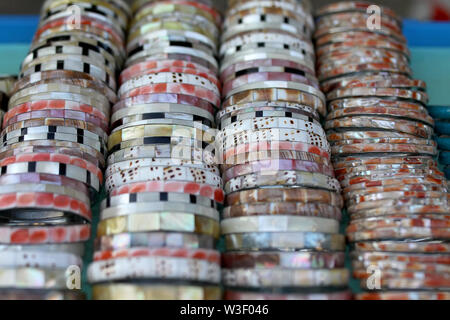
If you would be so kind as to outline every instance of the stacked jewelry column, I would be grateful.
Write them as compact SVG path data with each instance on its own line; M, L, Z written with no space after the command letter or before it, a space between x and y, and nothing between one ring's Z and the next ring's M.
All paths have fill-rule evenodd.
M215 249L219 235L219 212L224 200L220 172L214 161L215 113L220 105L220 84L217 77L218 67L216 59L221 18L210 1L164 1L138 0L132 6L133 16L128 35L126 66L119 79L119 101L112 109L111 131L107 145L108 157L106 176L107 198L102 203L93 263L89 266L88 276L93 288L93 299L174 300L221 299L220 253Z
M225 299L348 299L350 295L347 290L348 272L344 267L345 239L338 231L343 202L330 160L330 148L319 120L326 115L326 102L315 75L315 55L311 40L314 24L308 1L282 0L277 1L231 0L226 14L222 36L220 77L223 85L223 106L216 117L221 129L217 137L227 205L223 212L221 226L226 245L226 252L223 256L223 283L226 289Z
M361 282L363 293L357 295L357 299L450 299L449 248L450 227L447 183L435 160L437 145L432 139L434 122L427 112L426 106L428 99L425 82L413 79L409 62L410 56L402 31L401 19L388 8L379 7L378 23L369 28L369 23L375 17L368 12L370 4L363 2L343 2L327 6L318 11L315 36L318 61L318 76L323 90L327 95L329 113L325 126L331 147L336 176L341 184L351 222L347 229L347 236L352 245L352 258L353 276Z
M40 22L28 55L23 62L19 79L15 84L8 108L3 120L2 145L0 152L0 299L82 299L84 295L80 292L82 259L85 241L90 238L92 217L91 204L102 188L106 146L109 128L110 104L117 101L115 77L124 59L124 34L128 21L128 7L121 0L107 1L81 1L49 0L44 3Z

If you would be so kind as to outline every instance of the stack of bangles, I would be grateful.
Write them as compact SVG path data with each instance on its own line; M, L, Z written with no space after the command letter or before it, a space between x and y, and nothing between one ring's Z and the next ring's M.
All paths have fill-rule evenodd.
M309 1L285 0L259 1L255 0L230 0L224 23L220 53L221 62L220 75L223 87L222 94L223 104L216 117L220 130L216 138L227 204L222 213L221 231L226 243L226 252L222 258L222 273L226 299L235 300L277 299L281 300L336 299L347 299L351 297L347 288L349 275L344 265L345 238L338 232L343 204L339 182L335 177L330 158L330 147L320 121L326 114L326 102L315 74L315 54L311 39L314 29Z
M315 37L319 80L328 102L328 114L325 125L331 150L336 177L340 182L350 219L347 236L352 245L352 274L360 283L363 293L357 295L357 299L450 299L450 212L447 181L436 163L437 146L433 138L434 122L426 110L428 99L425 82L411 78L410 56L402 30L402 20L388 8L381 7L381 15L378 26L370 26L369 3L353 1L338 3L324 7L317 12Z
M111 111L111 131L104 151L108 154L105 181L107 197L101 204L101 213L94 248L94 261L88 266L88 279L93 287L93 298L99 300L217 300L222 298L220 254L215 247L220 235L220 212L224 201L223 184L215 159L215 112L219 109L221 100L221 86L217 77L218 65L215 57L218 53L218 45L221 17L210 0L189 1L183 0L136 0L132 6L132 18L127 37L125 67L118 80L118 98Z
M127 5L121 0L48 0L43 5L41 19L30 50L22 64L19 79L15 82L2 125L0 159L0 299L84 299L80 285L84 242L90 238L92 217L91 202L97 198L102 187L111 103L117 103L115 77L123 62L125 54L124 39L129 16ZM79 19L72 18L75 11Z

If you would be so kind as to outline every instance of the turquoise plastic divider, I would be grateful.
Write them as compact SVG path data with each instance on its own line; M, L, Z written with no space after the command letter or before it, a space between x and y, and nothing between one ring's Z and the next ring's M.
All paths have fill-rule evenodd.
M0 74L9 74L13 75L18 74L20 70L20 66L22 62L26 56L29 49L30 44L0 44Z
M427 88L430 98L429 106L450 106L450 47L435 48L429 47L416 47L411 49L411 60L414 77L423 80L427 82Z

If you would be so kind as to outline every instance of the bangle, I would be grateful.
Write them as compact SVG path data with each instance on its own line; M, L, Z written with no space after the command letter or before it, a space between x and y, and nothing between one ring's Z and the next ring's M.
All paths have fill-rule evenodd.
M211 166L215 164L215 158L214 154L205 149L194 147L190 145L184 145L177 142L173 144L159 144L141 145L130 148L125 148L110 154L108 158L108 165L119 163L141 159L155 158L151 161L159 165L171 165L176 164L178 165L185 162L188 163L203 162L207 164L207 166ZM171 158L171 163L167 164L166 158Z
M175 213L163 213L159 214L137 214L126 216L122 216L100 221L98 228L97 236L103 236L114 235L127 232L159 232L163 231L170 232L177 232L196 233L211 236L218 240L220 234L219 229L220 227L218 222L212 219L193 214Z
M297 104L286 102L278 102L263 101L254 103L230 106L218 111L216 118L218 123L224 118L239 117L241 114L262 112L264 116L266 113L268 117L271 112L276 114L285 112L285 114L290 112L292 115L296 114L308 116L319 122L320 118L317 112L314 108L304 105Z
M189 194L189 195L206 197L219 203L224 204L224 191L220 188L215 188L206 184L188 182L166 181L168 182L156 181L147 181L149 182L135 183L131 183L111 190L110 195L115 196L123 194L146 192L172 192Z
M424 112L416 112L412 110L400 109L400 108L366 107L361 107L359 108L353 108L339 109L335 110L328 114L327 120L332 120L345 117L363 115L385 116L390 117L409 118L407 119L423 122L433 127L434 125L434 119Z
M352 294L348 291L324 293L312 293L306 294L301 292L283 293L265 293L246 291L233 291L229 289L225 291L225 300L278 300L315 300L313 301L322 300L352 300Z
M365 63L361 64L347 65L339 67L335 67L330 70L319 70L319 81L325 81L329 79L344 75L351 74L357 72L361 70L365 70L373 72L383 72L398 73L409 76L412 76L412 71L410 67L405 65L395 65L388 63Z
M243 74L254 73L260 71L272 71L272 70L288 72L298 74L313 79L315 74L314 68L309 67L302 61L293 61L286 56L275 53L267 54L269 53L261 52L260 53L251 55L252 60L245 60L246 57L242 57L226 67L222 67L220 79L224 84L227 80L231 80Z
M348 89L338 89L328 93L327 98L330 100L341 99L350 97L355 96L362 97L366 96L377 97L377 96L384 97L389 97L397 99L403 99L410 100L426 105L428 102L428 95L424 92L409 90L402 89L398 88L352 88Z
M307 23L302 22L302 20L297 20L277 14L249 14L242 17L228 16L227 20L224 25L224 28L221 39L224 42L235 36L243 33L265 29L280 29L287 33L299 36L303 38L310 38L312 34L312 30ZM231 25L226 25L228 21ZM234 18L234 21L230 20Z
M388 75L382 73L380 74L366 75L356 80L353 76L344 77L337 79L328 81L322 84L322 90L325 92L329 92L336 89L347 88L365 87L386 88L392 87L395 88L407 88L416 90L421 91L426 91L426 83L420 80L411 79L403 75L397 74ZM371 50L365 50L364 53L376 55L377 52L382 50L376 50L374 54Z
M400 173L394 172L364 172L359 175L355 175L354 177L350 177L340 181L343 188L347 188L352 187L356 189L355 185L359 184L360 185L364 183L367 185L373 184L375 186L387 185L400 182L400 179L411 179L412 183L416 181L412 179L420 180L421 179L425 180L429 177L439 181L443 181L444 176L441 172L430 169L429 170L398 172ZM378 180L381 183L377 184Z
M269 6L252 7L245 9L243 9L235 4L230 5L236 9L233 12L233 14L228 15L224 23L226 25L240 23L254 23L254 21L249 21L245 20L241 21L236 21L236 18L245 17L248 15L266 15L264 14L273 15L283 15L287 18L291 18L296 20L305 21L305 22L309 28L314 29L314 22L312 16L306 12L302 10L295 10L295 11L275 6L277 5ZM271 20L269 19L258 18L257 21L266 20Z
M142 50L148 51L152 47L167 47L171 46L186 47L193 47L193 49L199 50L212 56L216 54L218 46L216 42L204 35L196 32L181 30L173 30L175 29L168 30L162 29L147 33L127 43L127 51L130 56ZM209 71L206 67L202 66L205 70Z
M101 204L101 210L104 210L105 208L116 207L121 205L125 205L135 203L146 203L167 202L174 203L195 204L200 206L207 207L214 209L219 210L219 204L213 200L206 197L182 193L162 192L140 192L138 193L130 193L113 196L110 195L107 199L103 200Z
M72 255L80 257L84 255L84 243L70 243L66 244L37 244L39 245L27 244L23 245L19 244L10 245L10 244L5 245L0 243L0 253L7 252L13 252L17 253L26 252L30 254L34 254L34 256L37 252L54 253L62 253L66 255Z
M62 269L71 266L81 266L82 262L81 257L71 254L63 252L39 252L39 256L34 252L20 251L22 252L4 251L0 251L0 268L24 268L32 265L35 268L47 268Z
M227 126L222 129L219 138L225 137L225 138L236 136L240 134L249 132L253 130L257 132L262 129L275 129L272 131L285 130L290 130L298 132L305 132L313 136L318 136L325 140L326 140L326 134L320 124L314 121L311 122L307 120L291 118L273 117L262 117L260 118L256 118L238 121Z
M368 230L360 232L356 232L352 233L348 232L347 235L348 239L353 242L371 240L380 240L405 239L405 238L413 240L426 238L447 240L450 236L450 232L448 228L430 229L432 228L422 227L407 228L397 227L390 228L381 228L374 230Z
M170 158L178 155L181 159L185 159L188 155L182 155L183 152L190 152L186 149L204 149L214 155L214 150L210 151L211 145L200 140L192 139L186 137L168 136L153 136L129 140L116 145L109 151L110 156L109 159L113 158L113 155L121 151L128 152L131 148L133 153L129 156L135 156L138 158L142 158L138 151L137 147L152 148L156 148L154 150L159 153L160 151L167 152L167 148L176 148L172 151L176 154L171 154ZM197 154L197 157L202 155ZM113 162L111 159L109 162Z
M224 209L221 216L226 219L230 218L254 216L295 216L314 217L318 217L337 220L340 221L342 218L341 208L335 207L328 204L320 203L313 203L289 202L285 203L273 202L264 202L260 203L253 203L229 206Z
M340 194L323 190L319 190L304 188L272 188L268 189L255 189L232 193L226 196L228 205L251 204L261 202L269 198L272 203L283 203L298 202L307 204L308 203L323 203L343 209L343 200Z
M402 252L409 253L413 252L418 253L448 253L450 250L450 244L445 241L433 240L420 242L414 241L393 241L386 240L382 241L358 242L353 244L354 248L358 251L362 252L375 251L379 251L383 253L388 252Z
M14 144L9 145L0 149L0 151L2 154L6 151L13 151L14 149L14 154L21 153L21 149L26 153L28 153L24 150L41 150L40 149L44 150L48 149L48 152L57 152L77 156L91 162L91 163L95 164L99 163L100 168L105 168L105 160L103 154L96 150L86 145L74 142L51 140L37 140L35 141L24 141ZM77 152L82 152L82 154L78 154Z
M195 7L190 3L171 3L170 7L157 2L155 3L148 3L143 7L141 7L136 13L133 22L138 21L150 15L150 16L163 13L168 14L172 14L180 12L195 16L196 15L205 18L214 23L216 23L214 15L212 13L200 8Z
M313 132L302 131L302 130L278 128L266 128L255 131L251 130L244 131L234 135L224 135L224 131L220 131L216 137L216 140L221 150L228 156L228 150L246 150L245 152L250 151L249 147L252 146L254 150L266 150L268 149L261 146L272 144L276 146L270 150L290 150L281 146L288 146L288 144L295 145L299 145L299 147L292 150L301 151L305 151L309 152L308 148L314 148L318 151L313 152L321 156L323 152L329 155L330 147L326 138ZM243 152L232 152L234 154ZM310 147L305 147L307 145Z
M213 173L205 170L175 166L157 166L155 167L142 167L138 168L132 172L124 172L116 173L110 176L106 177L106 189L110 191L125 184L136 182L155 181L186 181L203 184L207 184L213 187L220 188L222 185L222 179Z
M388 153L386 152L401 154L411 154L413 155L420 154L433 156L437 154L437 147L435 146L420 145L408 144L353 144L355 145L332 146L331 150L332 154L339 156L358 153Z
M116 103L118 99L116 93L103 82L86 73L82 72L62 70L55 70L51 71L46 71L36 72L22 78L17 82L15 83L14 92L18 92L20 90L25 89L34 85L40 85L51 84L56 82L63 84L74 85L74 84L83 88L94 89L106 97L112 103Z
M291 11L295 13L302 14L311 12L311 7L310 3L306 2L300 3L294 0L288 0L281 2L270 0L259 1L257 0L245 0L241 1L235 0L231 0L229 8L226 15L235 15L236 11L247 10L252 8L269 7L280 8Z
M174 124L175 125L156 125L144 125L132 126L121 129L120 127L115 129L111 134L108 141L108 149L111 150L114 146L119 144L124 141L147 137L182 137L195 139L209 143L213 142L213 136L204 131L200 128L195 127L195 123L193 126L178 125Z
M59 83L51 83L47 84L39 85L23 89L16 93L11 97L10 106L16 106L15 100L23 99L29 96L36 94L63 92L67 94L66 98L70 98L70 94L81 95L89 98L101 105L106 109L109 107L109 102L106 97L95 90L74 85L70 85Z
M387 228L400 227L408 228L419 227L427 227L433 229L441 229L448 228L449 224L446 220L448 216L437 217L432 215L426 216L428 215L413 216L415 215L391 215L384 217L380 218L376 217L365 219L358 219L352 220L350 224L347 229L348 232L357 232L361 231ZM411 205L415 205L412 202Z
M109 123L109 119L107 119L106 115L101 110L94 106L89 105L67 100L40 100L38 101L30 102L19 105L13 106L5 115L4 122L9 120L10 118L18 116L22 113L46 110L56 111L57 110L65 110L77 112L83 112L99 119L105 124Z
M329 15L337 13L346 12L367 12L367 8L371 5L365 2L359 1L354 1L352 2L344 2L334 3L323 6L316 12L316 16L322 16ZM391 18L396 19L399 25L401 25L402 21L397 15L394 11L389 8L380 5L383 14L388 16Z
M225 285L231 287L269 288L276 287L304 287L308 288L313 287L345 287L349 279L349 271L346 269L322 269L308 270L286 269L281 268L277 269L223 269L223 280Z
M223 259L222 266L226 269L251 269L255 270L262 269L275 269L279 268L294 269L329 269L344 268L345 262L345 253L341 252L327 253L329 252L246 252L232 252L223 254Z
M169 157L167 158L141 158L130 161L115 162L108 167L106 171L106 176L109 176L113 174L118 172L122 172L130 170L141 167L178 166L184 166L182 167L201 169L205 170L220 176L220 171L216 166L193 160L176 159Z
M25 162L13 163L1 166L1 175L9 174L32 173L48 174L64 176L84 183L91 187L98 192L100 189L100 184L102 180L101 172L98 176L87 169L75 165L63 163L44 161L32 161L30 162Z
M340 169L346 167L360 166L371 165L391 165L412 164L410 165L419 164L428 164L435 167L438 165L431 157L427 156L415 156L411 157L393 156L395 157L381 158L368 158L350 157L343 159L338 163L334 165L335 169Z
M99 158L104 156L100 156L100 154L104 154L105 150L103 145L100 141L88 138L81 135L76 135L60 133L42 132L43 133L32 134L13 138L4 142L2 146L10 146L16 144L25 142L28 143L30 142L36 145L36 143L41 143L40 140L63 140L58 142L67 143L76 143L80 145L84 145L88 148L94 149L99 155Z
M19 99L13 103L10 102L9 109L11 109L16 106L24 104L31 103L35 104L43 100L53 100L58 101L65 100L69 100L75 103L78 103L82 105L87 105L91 106L96 104L98 109L102 112L109 117L109 105L102 105L102 102L96 100L91 98L92 97L76 94L72 94L64 92L49 92L47 93L35 94Z
M154 257L183 258L203 261L207 261L211 263L220 264L220 254L217 250L199 249L164 248L164 249L159 248L153 249L145 247L136 247L138 248L126 249L122 249L118 251L98 251L94 253L94 261L102 261L114 259L140 257Z
M338 100L330 101L329 106L329 110L333 111L337 109L355 107L362 106L367 107L371 106L388 107L392 107L411 110L414 111L425 112L427 110L423 105L416 103L406 101L394 100L388 100L381 97L367 97L363 98L341 99Z
M101 8L106 9L113 12L118 16L122 16L127 19L131 15L131 11L127 4L120 0L109 1L93 0L95 1L87 0L77 0L80 6L87 8L89 8L94 5ZM48 2L44 3L42 10L46 12L56 7L64 5L68 5L72 2L68 0L55 0L57 1Z
M155 84L174 83L179 83L188 84L198 87L196 86L212 91L215 95L220 96L219 89L215 83L211 82L208 78L202 77L199 74L195 75L187 73L163 72L152 74L147 74L147 75L134 78L122 84L119 90L119 96L123 96L127 92L139 87L143 87Z
M101 39L109 44L111 48L115 47L117 52L120 47L121 55L124 55L123 44L124 46L123 39L118 35L110 28L105 27L104 25L95 21L91 21L87 19L81 19L79 28L75 29L78 33L83 34L90 33L94 37ZM57 22L49 24L40 30L38 30L39 35L38 37L36 33L33 43L36 43L36 41L41 41L47 38L52 37L60 33L65 33L76 34L72 28L71 30L70 24L68 24L63 20Z
M79 149L64 147L53 146L37 145L25 145L25 142L20 144L0 149L0 158L6 158L25 155L34 154L58 154L70 156L83 159L88 162L101 169L104 165L91 154L86 152L88 150L80 148ZM22 147L21 144L24 144Z
M134 19L129 30L129 33L134 40L133 36L137 34L145 35L154 31L154 24L160 23L158 27L162 27L163 30L182 30L199 33L211 39L216 39L219 34L219 29L215 24L215 23L200 15L193 15L190 13L186 13L179 11L181 12L175 12L167 13L159 12L156 14L150 14L140 19ZM182 27L178 26L182 25Z
M94 244L95 251L115 251L119 252L123 250L144 247L159 250L160 248L185 249L214 249L217 241L212 236L199 234L170 232L146 232L144 233L124 233L107 236L96 237Z
M370 202L365 202L348 207L349 213L355 216L355 219L371 217L378 217L385 214L381 210L387 206L392 206L391 215L401 212L408 212L412 214L420 212L421 213L428 213L434 211L439 214L444 213L445 215L445 210L448 210L448 201L446 198L442 199L436 198L421 199L407 198L401 198L399 199L393 199L381 200ZM406 209L406 205L410 205L410 208Z
M0 194L28 193L33 194L53 194L56 196L68 196L86 204L87 207L90 207L90 203L89 192L86 187L79 189L74 189L73 187L65 185L64 184L60 185L29 183L21 183L19 184L14 184L4 185L0 186Z
M266 67L279 66L289 67L295 70L296 69L301 70L308 74L313 75L315 74L314 64L314 60L307 58L309 57L300 52L285 49L279 50L275 48L258 48L257 49L239 52L233 56L225 58L221 66L220 71L222 80L228 78L232 74L246 69L264 66Z
M306 77L301 75L296 74L283 71L279 72L274 71L266 72L263 69L261 72L255 73L245 74L235 78L236 79L229 79L225 84L222 93L224 97L228 96L230 92L236 92L240 86L244 86L251 83L263 81L273 81L294 82L317 88L320 88L317 82Z
M274 150L255 151L243 153L239 153L235 155L230 155L231 152L236 150L229 149L226 153L228 154L223 160L224 163L221 166L222 170L228 170L234 166L243 165L253 162L260 161L268 161L272 162L289 160L290 161L302 161L311 162L321 166L330 166L329 156L323 157L318 155L314 153L299 151L290 151L293 149L282 149L274 148ZM261 147L266 147L266 145L261 145ZM268 147L272 147L270 143Z
M37 48L24 59L23 66L25 67L29 65L32 66L34 60L42 61L46 61L53 58L53 56L59 57L80 56L86 57L86 62L92 61L94 65L100 66L103 65L111 70L116 70L116 63L114 59L111 59L111 55L103 55L97 47L69 45L68 44L59 46L44 45L38 48Z
M139 106L133 107L128 110L124 109L118 111L124 111L122 112L113 114L112 120L112 130L120 126L125 126L135 122L140 122L152 119L158 119L181 120L200 123L205 126L213 128L215 124L211 114L201 109L194 107L188 106L185 109L183 105L179 105L179 112L158 112L158 110L169 110L175 105L167 105L168 108L158 108L155 104L155 107L148 105L141 105ZM193 114L195 112L206 116L204 117Z
M127 16L122 14L120 15L106 7L94 5L86 3L79 3L80 8L83 16L91 17L101 21L109 23L111 27L115 27L116 31L120 31L124 32L126 28L127 24ZM68 4L58 6L51 9L45 10L45 15L43 18L43 23L49 19L57 19L63 16L70 15L70 11L67 10L70 6L69 2ZM116 22L118 25L117 27Z
M116 280L124 280L132 277L135 279L157 279L162 278L166 279L204 282L218 284L220 281L220 264L205 261L185 258L159 257L135 257L133 258L124 258L93 262L88 269L88 278L90 283L97 283Z
M63 133L83 136L92 140L97 140L103 144L107 141L107 136L106 132L90 123L84 121L61 118L44 118L40 119L33 119L17 122L3 129L3 140L5 141L22 136L43 133Z
M233 55L240 46L244 49L248 46L251 46L256 43L264 43L269 47L276 46L280 44L286 49L286 45L289 50L297 50L306 53L312 57L315 57L314 48L311 41L297 36L275 32L271 30L263 30L259 31L255 31L235 36L222 44L220 51L220 56Z
M208 69L201 65L194 62L179 60L151 60L132 65L121 72L120 79L120 83L124 83L136 77L144 75L153 73L162 72L162 70L167 70L167 72L173 70L178 70L176 72L183 69L183 72L193 74L198 74L208 78L209 80L213 82L218 86L220 86L220 83L217 79L215 74Z
M281 250L318 250L341 251L345 250L345 236L340 234L329 234L313 232L270 232L268 233L246 233L225 235L226 249L229 251Z
M263 174L258 173L246 175L231 179L225 185L225 192L228 193L264 186L299 186L324 189L327 190L340 192L340 186L337 180L319 173L314 173L299 171L269 171Z
M177 17L172 17L169 19L154 19L153 21L149 21L140 26L138 29L128 35L129 41L133 41L148 33L160 30L179 30L198 33L209 38L214 41L218 35L218 30L212 30L207 27L208 26L195 24L194 20L181 19Z
M125 284L116 284L94 285L93 288L93 298L96 300L143 300L147 301L152 300L219 300L222 298L222 293L220 287L208 286L182 285L168 284L149 284L145 285Z
M214 115L214 106L210 103L203 99L194 96L181 94L172 94L162 93L160 94L151 94L141 95L130 98L122 99L113 107L112 112L113 114L119 110L128 108L132 107L136 105L141 105L157 103L166 103L182 105L188 105L197 107L202 109Z
M6 226L0 227L0 243L5 244L17 244L24 245L31 244L35 245L40 244L53 244L74 243L87 241L90 236L90 225L84 224L79 225L57 226L34 226L30 227L16 226Z
M419 137L428 139L432 136L433 132L433 128L427 125L418 122L406 120L402 120L396 119L395 121L382 117L377 117L373 116L369 117L361 116L355 116L350 118L345 118L328 121L325 124L325 129L344 128L361 128L384 129L396 130L405 133L414 135Z
M66 70L82 72L87 73L100 80L105 82L112 90L116 89L115 77L109 72L105 71L104 67L100 67L84 57L80 56L77 60L70 58L73 56L67 55L55 55L50 57L50 59L36 59L24 69L22 69L21 77L27 76L33 73L43 71Z
M151 94L166 93L178 93L195 96L207 101L217 108L220 104L220 96L215 94L214 92L204 88L190 84L176 83L166 83L158 85L159 84L145 86L136 88L129 91L124 94L121 98L128 98L140 95Z
M195 63L200 65L204 68L215 74L218 72L217 61L207 54L201 51L193 49L186 50L190 48L179 47L173 47L157 49L154 49L150 51L143 51L135 55L134 59L127 62L126 67L148 61L161 60L183 60Z
M247 233L254 232L258 233L265 232L315 232L332 234L339 232L339 222L335 220L331 219L313 217L291 216L253 216L249 217L245 217L231 218L223 220L221 224L222 234L225 235L237 233Z
M117 217L139 214L154 214L163 216L166 213L172 213L193 214L211 219L219 222L219 211L213 208L204 206L197 204L171 203L163 201L157 201L159 202L131 203L124 205L120 205L103 209L101 213L101 219L105 220Z
M431 192L435 192L444 193L447 189L444 187L429 185L406 185L402 186L398 184L397 186L383 187L373 187L366 190L356 191L350 192L344 196L346 200L350 201L350 200L354 198L366 196L370 199L371 197L380 196L385 194L389 195L391 193L404 193L404 194L408 193L423 192L421 193Z
M66 269L47 269L31 267L24 267L22 268L4 268L0 269L0 288L27 289L54 289L67 290L67 283L68 275Z
M199 78L203 78L211 83L207 85L213 90L217 90L221 85L217 78L217 76L208 70L196 64L183 61L172 61L168 60L163 62L151 61L140 63L129 68L122 72L121 79L126 80L121 82L123 85L131 80L135 80L144 76L152 76L162 73L175 73L199 77L195 80L201 80ZM167 81L173 81L173 77ZM188 67L180 67L184 65Z
M15 128L19 127L26 128L33 124L33 126L45 124L54 123L58 121L77 122L83 124L87 127L90 127L91 131L95 131L102 135L100 132L108 133L108 124L102 121L102 120L82 111L62 110L43 110L26 113L22 113L8 120L6 123L4 120L4 128L8 127ZM102 130L94 129L96 128L100 128Z
M264 172L269 171L281 170L288 171L294 171L315 172L332 177L334 177L334 171L332 167L326 166L311 162L287 160L266 160L254 161L250 163L243 164L239 164L229 168L223 172L224 183L234 178L245 175L257 173L261 173L264 174Z
M398 290L403 289L401 290L434 289L448 289L449 285L447 284L448 278L438 273L416 272L388 271L384 270L383 272L385 275L381 280L381 286L383 289ZM353 274L355 278L361 279L361 288L367 288L366 278L367 274L365 271L355 270Z
M292 103L304 104L314 108L323 116L326 114L326 110L324 102L321 98L315 96L297 89L279 88L257 88L258 84L252 84L256 89L250 89L228 97L223 103L222 108L226 108L232 105L249 103L261 101L288 101Z
M109 54L112 58L113 56L117 66L121 66L124 61L124 57L122 52L107 40L100 37L94 34L87 35L82 33L75 30L70 31L66 31L58 32L53 35L42 37L31 44L30 52L37 49L41 48L43 46L51 46L76 44L84 46L89 46L98 47L100 51L104 54Z
M399 292L392 291L388 292L381 292L373 293L367 292L355 295L355 299L360 300L422 300L450 300L450 293L441 291L437 292L425 292L415 291L409 292L403 291Z

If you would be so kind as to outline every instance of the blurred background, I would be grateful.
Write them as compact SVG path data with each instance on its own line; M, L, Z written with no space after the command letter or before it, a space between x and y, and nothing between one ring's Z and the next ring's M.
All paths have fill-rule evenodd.
M408 18L413 18L423 20L433 20L446 21L450 20L450 0L373 0L371 2L389 6L402 16ZM41 6L44 0L13 0L15 1L0 0L0 14L38 14ZM338 2L335 0L312 0L312 2L316 8L327 3ZM217 6L220 7L225 7L226 0L216 0ZM132 0L128 0L130 3Z

